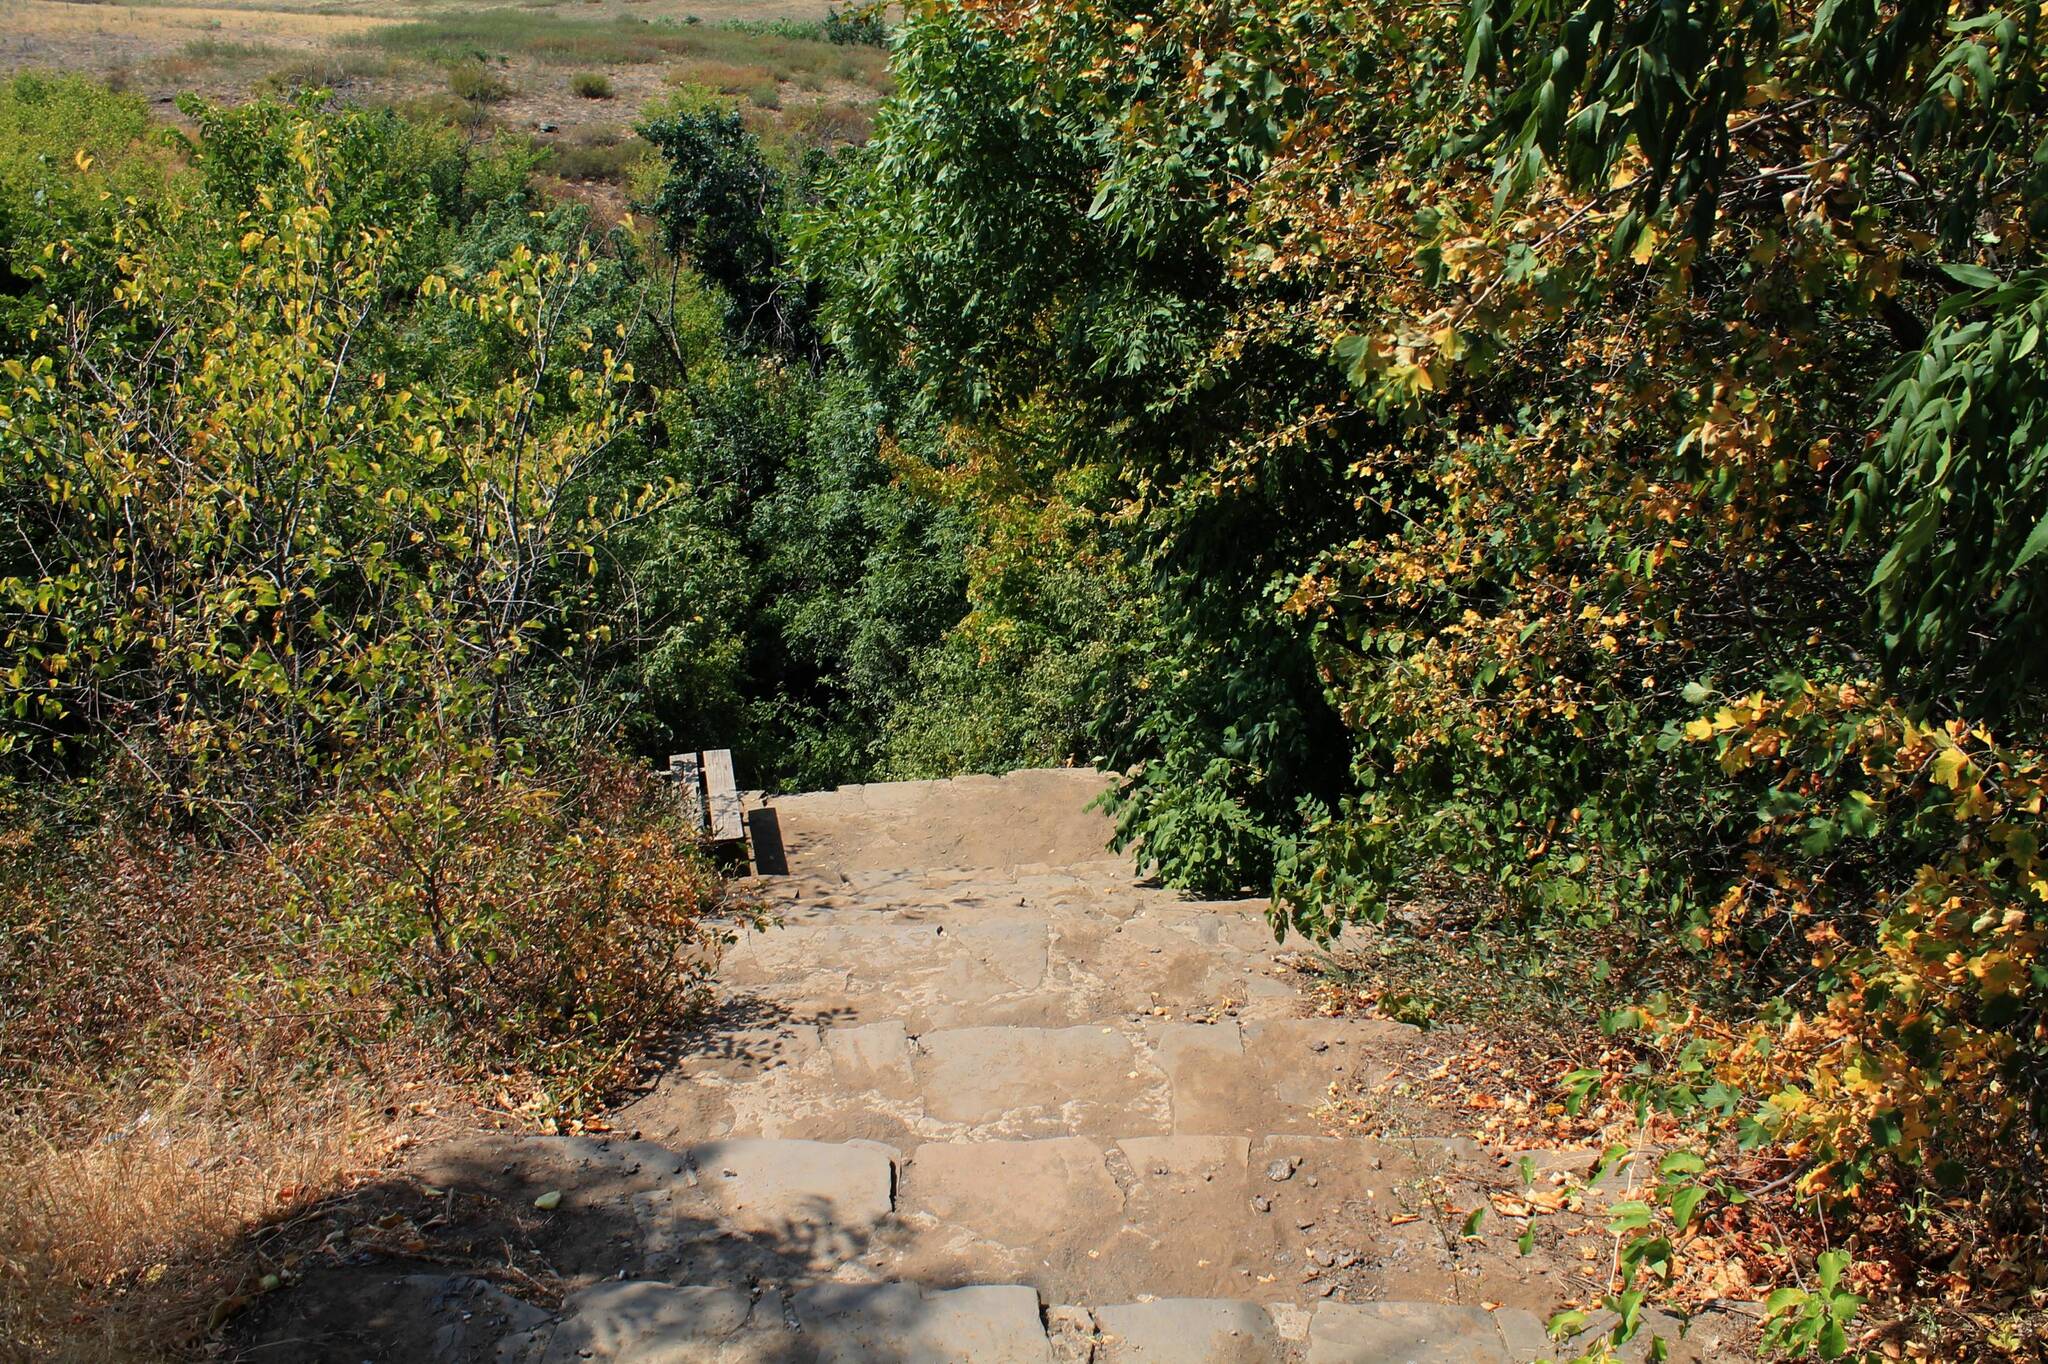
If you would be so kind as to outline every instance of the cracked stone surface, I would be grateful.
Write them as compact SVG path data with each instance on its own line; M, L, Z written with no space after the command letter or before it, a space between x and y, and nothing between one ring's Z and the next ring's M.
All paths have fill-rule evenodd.
M1162 1076L1138 1054L1130 1038L1112 1026L1058 1029L998 1027L961 1029L928 1034L918 1040L921 1056L915 1064L925 1112L941 1121L1014 1134L1060 1131L1095 1134L1137 1130L1167 1130L1171 1102Z

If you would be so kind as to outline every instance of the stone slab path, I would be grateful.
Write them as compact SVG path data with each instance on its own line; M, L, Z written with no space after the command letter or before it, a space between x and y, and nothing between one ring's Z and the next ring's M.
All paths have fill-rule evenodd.
M440 1328L434 1359L522 1364L814 1361L1003 1364L1512 1364L1574 1353L1547 1341L1538 1321L1585 1285L1561 1253L1518 1255L1511 1235L1468 1242L1457 1234L1465 1210L1517 1185L1512 1157L1455 1137L1361 1138L1334 1129L1331 1092L1398 1071L1416 1035L1391 1022L1305 1017L1285 944L1276 944L1259 902L1194 903L1136 880L1128 863L1105 854L1108 821L1089 807L1104 779L1087 771L1040 771L775 798L754 833L779 835L784 873L754 882L782 923L737 945L723 967L719 1014L687 1044L657 1088L614 1121L631 1139L480 1135L426 1152L416 1173L437 1186L486 1189L509 1203L556 1193L554 1256L576 1290L551 1314L461 1275L393 1280ZM1695 1344L1676 1358L1718 1358Z

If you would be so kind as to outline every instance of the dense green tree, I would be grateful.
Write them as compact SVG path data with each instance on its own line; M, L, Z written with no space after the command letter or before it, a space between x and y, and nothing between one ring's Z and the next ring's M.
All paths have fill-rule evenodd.
M723 292L729 305L728 328L746 348L765 348L818 360L807 287L788 268L782 219L790 189L787 175L769 163L756 137L746 129L736 108L712 106L682 109L641 126L640 134L662 154L668 172L649 207L661 225L664 246L671 256L685 256L697 274Z

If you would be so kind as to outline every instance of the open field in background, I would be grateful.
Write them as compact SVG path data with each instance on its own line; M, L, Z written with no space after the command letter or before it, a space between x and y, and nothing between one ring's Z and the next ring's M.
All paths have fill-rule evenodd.
M328 86L338 102L436 113L477 127L528 136L556 151L549 170L585 196L619 200L635 163L651 152L631 131L648 104L681 96L732 99L769 144L831 146L864 138L873 106L888 87L887 54L875 47L833 44L811 29L827 13L827 0L530 0L513 8L450 0L344 0L299 4L82 3L78 0L0 0L0 75L32 68L83 72L167 106L186 91L225 103L306 86Z

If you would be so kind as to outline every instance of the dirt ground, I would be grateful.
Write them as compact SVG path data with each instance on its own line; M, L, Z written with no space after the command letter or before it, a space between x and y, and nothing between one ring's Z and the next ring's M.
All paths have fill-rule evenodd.
M465 16L532 16L535 23L583 25L615 42L645 24L651 33L673 35L673 25L821 19L828 0L538 0L515 6L483 3L413 4L398 0L331 0L302 4L92 3L88 0L0 0L0 76L29 69L78 72L137 93L175 122L170 106L185 92L224 104L304 85L331 87L338 102L361 106L424 107L449 115L462 110L449 93L446 52L375 42L377 32L424 19L442 23ZM486 126L523 133L567 151L564 175L569 179L620 180L626 157L604 155L606 149L632 140L631 125L650 102L686 84L736 98L759 129L830 143L864 136L866 111L880 96L875 77L822 79L777 67L772 38L744 62L678 58L650 44L627 60L575 60L479 47L476 51L507 91L483 111ZM599 74L611 84L609 98L581 98L571 87L572 77Z

